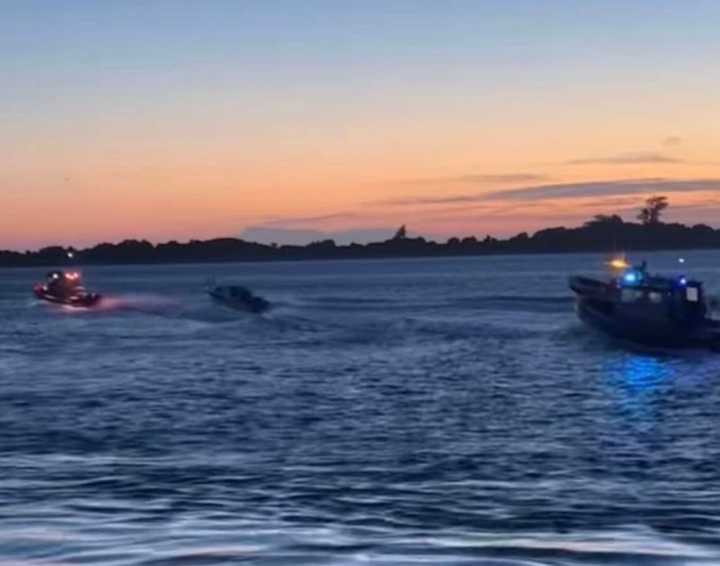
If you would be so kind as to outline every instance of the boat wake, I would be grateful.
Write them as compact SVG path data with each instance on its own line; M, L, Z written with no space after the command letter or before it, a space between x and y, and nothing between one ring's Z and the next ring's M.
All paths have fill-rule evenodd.
M498 310L518 312L538 312L542 313L567 312L572 306L574 299L568 296L522 296L500 295L484 295L486 296L468 297L462 298L452 301L452 305L468 308L486 310Z
M98 305L92 310L99 312L117 312L121 311L136 312L151 314L166 314L181 307L182 303L164 296L156 295L116 295L104 296Z

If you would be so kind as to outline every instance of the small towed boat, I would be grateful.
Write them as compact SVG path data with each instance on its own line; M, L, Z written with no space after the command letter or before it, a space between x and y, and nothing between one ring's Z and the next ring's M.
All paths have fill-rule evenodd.
M569 285L576 296L576 310L580 319L588 325L614 337L648 346L661 347L707 347L716 348L720 346L720 322L709 317L702 283L681 275L673 277L648 274L644 261L640 267L633 267L615 260L610 264L621 272L607 282L583 276L574 276L569 279Z
M73 307L81 307L86 308L96 306L100 301L102 297L99 293L88 292L83 285L80 273L76 272L52 271L47 274L47 281L44 283L37 283L33 288L33 293L37 298L48 302L65 305Z
M255 295L246 287L235 285L221 285L209 284L207 290L208 294L214 301L223 305L237 310L255 314L259 314L268 310L271 306L270 302L263 298Z

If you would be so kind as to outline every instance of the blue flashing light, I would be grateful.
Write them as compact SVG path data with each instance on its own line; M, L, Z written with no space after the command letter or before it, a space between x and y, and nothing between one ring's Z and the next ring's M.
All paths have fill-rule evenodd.
M639 279L639 274L633 271L628 271L623 277L624 282L629 284L633 284L637 282Z
M682 276L684 277L680 277L678 281L681 286L685 286L687 285L687 281L686 277Z

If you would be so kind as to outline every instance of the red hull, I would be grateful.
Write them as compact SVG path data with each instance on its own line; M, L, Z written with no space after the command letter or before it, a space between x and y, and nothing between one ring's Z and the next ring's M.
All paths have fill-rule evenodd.
M65 297L56 296L48 292L42 285L38 285L33 290L36 297L42 300L53 303L76 307L86 308L96 306L102 298L101 295L94 293L82 293Z

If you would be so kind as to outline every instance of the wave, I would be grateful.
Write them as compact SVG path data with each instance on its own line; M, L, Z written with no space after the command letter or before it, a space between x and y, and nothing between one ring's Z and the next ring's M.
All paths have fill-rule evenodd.
M489 310L502 310L522 312L541 312L545 313L562 312L568 311L574 302L574 298L570 296L523 296L501 295L484 295L473 297L465 297L454 300L452 304L459 307Z

